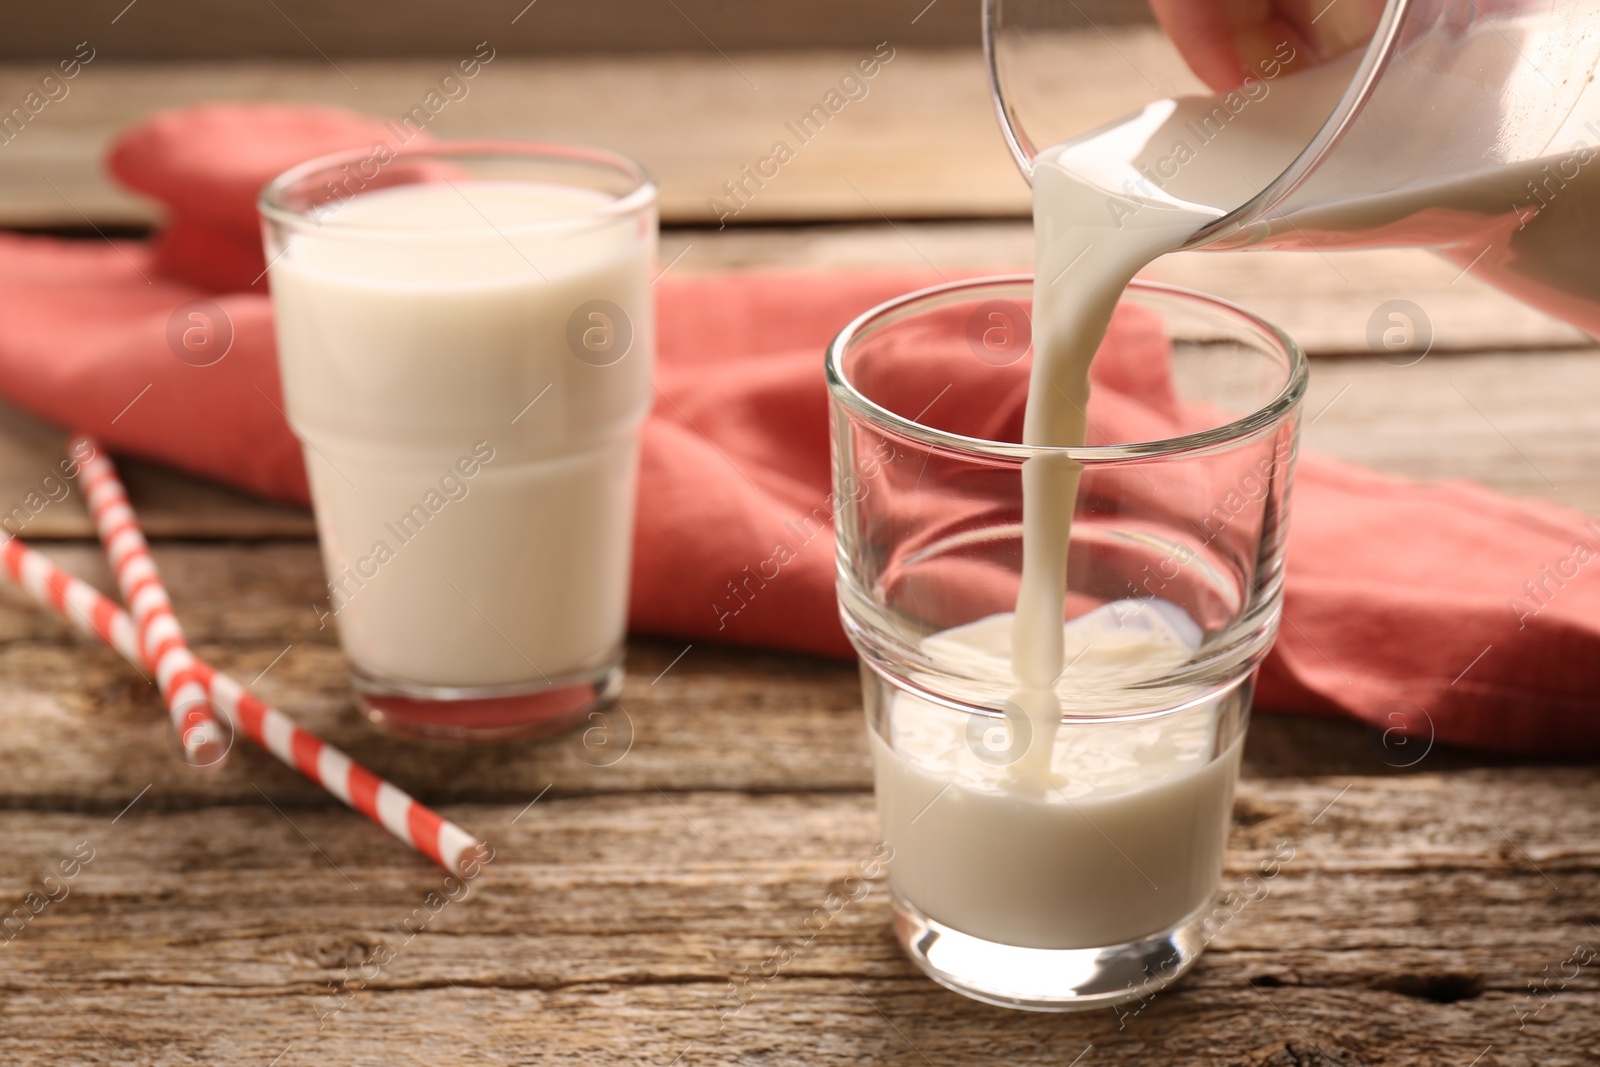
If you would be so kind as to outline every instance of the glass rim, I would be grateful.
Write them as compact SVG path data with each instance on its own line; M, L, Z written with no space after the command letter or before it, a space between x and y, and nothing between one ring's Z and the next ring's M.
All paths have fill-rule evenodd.
M858 416L919 443L962 455L1012 461L1051 455L1090 465L1197 454L1248 440L1280 424L1304 398L1310 369L1304 350L1280 328L1235 303L1188 288L1135 278L1126 293L1175 299L1241 325L1281 353L1289 364L1285 383L1271 400L1245 415L1216 427L1168 438L1112 445L1046 446L988 440L937 429L891 411L864 395L844 371L844 359L853 346L880 328L909 317L915 306L959 294L1033 286L1033 274L1006 274L947 282L892 298L858 315L833 338L825 353L825 373L831 397Z
M394 158L378 165L385 168L402 159L444 159L465 157L527 159L586 164L610 169L632 183L629 191L581 214L512 225L491 227L497 231L519 233L554 231L589 225L598 220L626 217L656 202L659 188L642 164L620 153L588 144L506 139L446 140L389 150ZM319 221L313 213L289 206L285 199L286 191L320 171L331 170L368 160L377 153L378 145L324 154L298 163L278 174L261 189L256 205L261 218L287 228L326 235L338 231L353 235L413 235L430 232L427 228L323 219Z

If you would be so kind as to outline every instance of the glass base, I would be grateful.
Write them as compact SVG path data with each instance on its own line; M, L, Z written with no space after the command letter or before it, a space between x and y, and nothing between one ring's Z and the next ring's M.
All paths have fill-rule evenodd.
M892 894L895 933L903 950L931 979L964 996L1001 1007L1048 1012L1065 1012L1103 1008L1143 999L1176 980L1192 966L1204 950L1203 922L1212 905L1211 901L1172 928L1135 941L1098 948L1070 949L1041 949L1007 945L964 934L930 918L897 894Z
M473 688L423 686L375 678L353 668L352 682L360 709L369 722L386 733L406 738L441 741L487 742L544 737L560 733L584 723L592 712L613 702L621 691L624 672L620 655L598 669L525 686Z

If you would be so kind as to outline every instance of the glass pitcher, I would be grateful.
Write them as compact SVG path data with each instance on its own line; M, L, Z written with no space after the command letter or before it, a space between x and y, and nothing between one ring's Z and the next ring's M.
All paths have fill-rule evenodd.
M1225 216L1196 232L1186 249L1431 247L1504 291L1593 333L1600 333L1600 91L1592 78L1600 52L1600 0L1388 0L1363 53L1349 58L1349 84L1316 134L1287 168ZM1127 22L1129 7L1067 0L984 0L983 36L993 98L1006 141L1026 178L1039 150L1089 132L1061 127L1064 118L1085 114L1080 101L1065 101L1056 75L1076 36L1105 40L1135 69L1153 70L1167 85L1144 75L1154 100L1194 86L1176 52L1131 58L1119 49L1112 20ZM1358 225L1340 208L1361 200Z

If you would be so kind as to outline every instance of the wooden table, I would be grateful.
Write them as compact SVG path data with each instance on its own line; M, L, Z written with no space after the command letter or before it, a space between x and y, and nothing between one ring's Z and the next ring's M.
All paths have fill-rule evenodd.
M844 664L665 641L635 641L623 700L596 735L491 749L427 749L383 739L356 721L337 644L310 607L322 584L307 516L134 464L128 480L196 650L365 762L493 842L498 857L465 898L444 904L441 873L259 752L241 749L223 773L197 776L169 756L157 696L120 661L0 587L0 724L7 754L0 778L0 890L8 912L68 864L77 874L0 947L0 1063L261 1065L522 1063L1075 1064L1580 1064L1600 1060L1600 777L1592 763L1532 764L1408 743L1351 724L1260 715L1251 729L1225 876L1233 885L1275 851L1293 850L1267 897L1239 911L1186 980L1140 1007L1065 1017L1002 1011L945 993L903 960L890 936L884 886L829 915L826 898L869 857L877 835L855 669ZM1509 493L1548 496L1600 515L1600 363L1582 338L1418 252L1377 255L1176 257L1153 272L1237 297L1278 319L1316 352L1307 444L1375 466L1424 477L1474 477ZM843 126L786 191L774 185L765 216L810 219L808 226L674 229L664 236L663 262L688 247L674 271L933 264L943 271L1025 268L1031 254L1025 222L974 218L1019 210L1002 159L899 186L867 156L863 128ZM0 221L62 223L18 176L55 172L108 222L135 223L89 168L108 132L159 99L201 92L195 72L107 67L99 94L0 180ZM936 136L931 109L972 56L935 54L910 59L868 129ZM1435 350L1410 368L1365 358L1367 321L1386 300L1419 303L1434 324ZM0 414L0 501L18 497L53 461L60 433L7 411ZM734 57L778 92L739 120L759 130L847 56ZM45 511L31 531L64 566L111 588L76 496ZM661 139L670 216L684 224L738 152L703 157ZM237 92L333 96L331 71L235 69ZM727 93L728 68L715 57L666 60L679 100ZM886 216L840 209L836 178L854 171ZM595 106L561 121L620 124L616 143L650 131ZM786 942L799 950L769 982L744 984Z

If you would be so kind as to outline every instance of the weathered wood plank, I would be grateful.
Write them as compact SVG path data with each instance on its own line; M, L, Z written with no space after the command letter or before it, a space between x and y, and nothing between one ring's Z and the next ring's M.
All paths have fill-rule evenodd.
M685 644L642 644L631 658L628 684L619 707L595 722L593 730L552 743L486 747L423 747L378 737L357 718L333 630L319 630L313 600L325 595L315 545L295 542L240 545L156 545L155 556L196 652L261 693L369 766L429 800L496 799L533 794L548 785L557 795L662 788L859 789L868 784L858 683L852 666L696 646L667 671ZM0 781L0 804L105 806L153 781L166 792L219 801L255 798L252 779L297 803L323 803L321 792L249 746L235 753L240 770L197 777L171 762L155 689L116 654L79 637L6 584L0 592L0 719L14 762ZM109 589L110 578L96 545L51 545L49 554L69 569ZM842 749L856 757L845 761L832 754Z
M155 464L121 458L118 470L139 510L141 523L149 537L249 538L314 536L315 526L307 511L265 501ZM69 434L9 405L0 402L0 530L30 539L93 538L94 528L75 482L62 478L62 463Z
M312 603L320 588L320 566L313 543L156 545L155 556L192 643L201 656L253 687L318 733L429 802L452 803L529 799L547 786L555 797L655 790L858 791L871 788L856 668L847 664L668 641L634 641L621 705L594 722L595 731L543 743L489 747L419 746L377 736L358 720L333 631L320 629ZM332 805L322 792L248 745L233 754L233 768L217 775L195 775L171 759L158 695L128 664L39 609L8 584L0 584L0 727L10 759L0 782L0 807L112 811L153 782L153 804L256 803L255 782L291 805ZM1380 733L1347 723L1287 722L1262 715L1250 734L1246 773L1277 776L1345 773L1354 778L1393 773L1414 754L1384 748ZM111 581L96 545L50 545L46 552L64 566L108 589ZM1485 755L1439 751L1428 767L1481 766Z
M1108 1011L1070 1019L1002 1012L953 997L915 974L889 941L884 887L836 911L792 963L729 1018L729 982L759 971L778 945L803 938L801 923L870 855L876 827L867 797L668 794L544 801L518 818L519 805L451 809L452 816L487 829L500 855L467 898L437 909L413 939L403 925L442 880L421 862L398 861L381 834L337 813L265 806L162 813L147 799L125 816L0 814L12 850L0 863L0 884L19 897L81 840L95 849L64 900L49 906L9 944L0 1048L18 1059L57 1046L88 1062L112 1062L107 1039L138 1062L264 1063L288 1047L304 1062L457 1061L465 1049L522 1063L537 1051L577 1062L746 1062L759 1055L808 1062L959 1062L975 1058L1062 1064L1093 1043L1096 1062L1294 1063L1290 1049L1321 1046L1334 1064L1463 1064L1492 1044L1496 1063L1587 1063L1600 980L1586 967L1519 1031L1529 981L1600 938L1593 930L1600 776L1586 770L1549 773L1475 772L1347 783L1339 779L1245 783L1227 878L1234 884L1283 841L1295 850L1264 896L1226 923L1194 975L1123 1020ZM334 1016L330 989L384 947L394 953Z
M974 19L964 48L927 48L909 15L887 6L869 19L883 29L849 35L846 47L736 52L694 40L690 51L663 54L518 57L505 35L484 31L449 35L429 13L433 59L320 58L295 39L296 60L220 59L216 50L185 62L128 62L115 34L91 35L92 60L16 133L0 135L6 165L0 177L0 225L69 226L148 223L153 209L114 186L100 164L115 133L160 109L201 102L268 99L321 102L396 120L420 104L459 60L474 57L481 39L494 53L473 79L447 87L426 130L442 138L512 137L600 143L642 161L659 183L664 220L716 226L727 211L735 221L1028 216L1029 193L1003 143L993 112ZM1045 65L1043 80L1063 135L1081 132L1197 84L1153 26L1103 22L1105 28L1070 34L1061 53ZM9 113L52 69L55 58L0 64L0 114ZM683 21L669 4L627 16L635 28ZM826 18L809 5L790 14L789 22L811 24ZM859 77L862 60L887 60L868 78ZM804 130L799 120L820 105L826 109ZM924 15L946 17L943 5L924 5ZM533 6L525 22L536 23L548 9ZM168 35L176 47L188 47L188 33ZM737 202L724 183L745 183ZM227 26L231 19L207 16L207 25ZM727 208L709 207L713 197L724 197ZM381 42L364 24L363 40ZM320 4L335 19L349 15Z
M875 51L878 37L860 47L791 53L742 53L726 59L710 51L654 57L522 58L499 54L428 123L428 132L444 138L511 137L596 143L625 152L645 164L660 185L663 217L671 222L716 226L719 214L706 203L785 141L794 154L773 177L748 186L748 204L736 221L850 218L1027 215L1028 192L996 130L980 58L975 50L943 51L896 47L891 60L821 130L802 139L787 129ZM337 70L323 59L121 64L109 50L82 70L65 98L44 108L2 151L6 164L0 177L0 225L83 226L83 214L100 224L148 224L155 211L115 186L100 163L113 134L159 109L207 101L278 99L333 104L396 120L424 99L456 59L472 57L477 36L450 45L451 57L432 60L340 60ZM0 102L21 100L45 71L32 64L0 66ZM1126 94L1127 110L1146 101L1121 82L1097 91ZM1104 42L1084 45L1112 57Z
M1459 1004L1436 1005L1391 995L1286 989L1258 990L1241 983L1229 993L1170 990L1121 1033L1110 1015L1056 1018L963 1004L918 975L879 980L797 977L784 979L783 992L757 1000L722 1033L715 1030L721 990L698 984L634 985L599 983L561 990L445 988L373 994L318 1032L303 994L211 997L180 987L105 988L70 985L11 995L12 1008L29 1030L6 1042L24 1062L126 1064L125 1051L152 1065L240 1065L316 1063L381 1064L534 1063L704 1065L761 1062L808 1065L1014 1063L1065 1065L1081 1054L1083 1065L1170 1063L1263 1067L1434 1067L1478 1063L1520 1067L1574 1067L1595 1062L1591 1020L1600 1003L1591 993L1565 992L1530 1034L1518 1034L1510 1000L1483 999L1485 1019L1465 1018Z
M973 45L978 35L978 0L904 0L867 6L843 0L812 0L803 6L769 0L728 5L709 0L675 0L673 5L638 5L625 0L536 6L481 0L457 0L447 9L423 0L407 0L387 6L380 19L364 8L321 4L311 0L279 0L275 4L217 7L202 0L162 0L122 14L128 0L87 0L70 8L18 8L0 50L5 58L53 59L85 36L104 37L119 56L128 58L309 57L318 49L332 57L421 55L436 56L451 40L474 41L487 35L508 52L532 54L677 50L706 53L717 47L727 50L835 47L904 36L924 45ZM1077 6L1102 26L1150 19L1147 7L1115 0L1078 0Z

